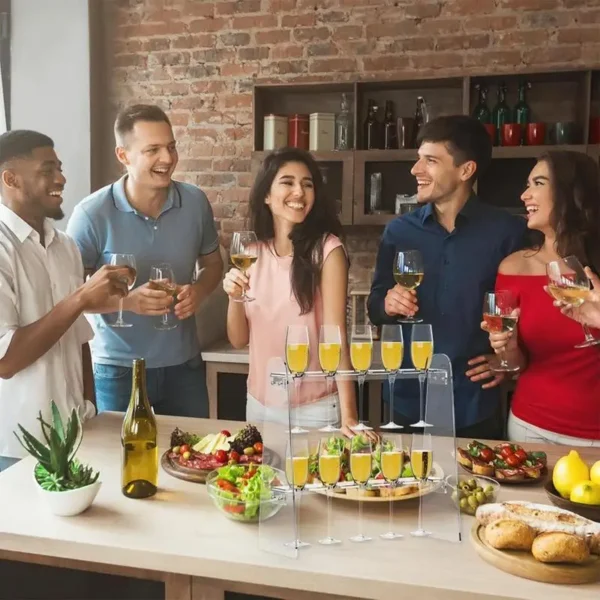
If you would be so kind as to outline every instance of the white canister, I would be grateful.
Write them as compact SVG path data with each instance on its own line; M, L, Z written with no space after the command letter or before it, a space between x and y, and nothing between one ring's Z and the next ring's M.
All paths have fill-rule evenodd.
M264 124L263 147L265 151L273 150L286 147L288 142L288 120L286 116L271 114L264 116Z
M310 151L329 151L334 150L335 144L335 113L312 113L310 116Z

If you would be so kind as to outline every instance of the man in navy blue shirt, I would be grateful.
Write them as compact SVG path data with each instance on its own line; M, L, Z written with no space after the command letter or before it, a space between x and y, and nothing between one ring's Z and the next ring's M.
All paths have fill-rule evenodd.
M505 379L502 373L494 372L488 360L492 358L487 335L480 327L485 292L494 290L498 266L505 257L525 245L526 221L480 201L473 191L474 183L491 161L492 148L488 133L480 122L468 116L457 115L436 118L422 127L418 137L419 157L411 172L416 177L419 208L395 219L386 226L379 247L375 274L368 302L369 317L374 324L396 323L399 318L417 315L433 327L434 352L448 355L453 366L455 412L457 436L477 438L499 438L504 430L499 414L500 392L498 385ZM393 263L396 252L417 249L423 255L425 276L418 290L407 290L394 282ZM419 393L417 380L396 380L394 421L406 426L419 420ZM405 341L410 340L410 324L404 329ZM406 353L404 367L411 367L410 353ZM389 402L387 386L383 386L385 402Z

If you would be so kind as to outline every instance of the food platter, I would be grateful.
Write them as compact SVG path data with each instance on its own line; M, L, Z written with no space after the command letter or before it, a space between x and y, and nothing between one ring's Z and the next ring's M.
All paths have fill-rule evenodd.
M541 470L541 476L537 479L501 479L494 476L487 476L500 484L515 485L534 485L543 482L546 478L548 471L546 467ZM460 467L467 473L473 474L473 470L468 468L464 465L459 463Z
M558 564L542 563L535 559L530 552L519 550L500 550L492 547L485 538L485 526L480 523L475 522L471 530L471 541L478 555L485 561L501 570L516 576L540 582L555 584L564 584L569 585L591 583L600 580L600 556L593 555L583 564Z

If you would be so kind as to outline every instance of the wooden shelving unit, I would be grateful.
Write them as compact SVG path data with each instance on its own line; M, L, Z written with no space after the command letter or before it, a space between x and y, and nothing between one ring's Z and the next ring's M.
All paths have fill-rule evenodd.
M339 113L341 94L346 93L352 104L355 149L350 151L315 152L315 159L328 171L328 191L338 198L341 220L346 225L384 225L394 217L395 195L416 193L416 184L410 171L417 157L417 149L385 150L364 150L362 128L369 99L376 100L382 111L386 100L394 102L395 117L414 117L417 95L425 97L431 118L447 114L471 114L477 101L476 84L483 83L489 88L488 105L491 110L496 102L496 91L501 81L508 86L508 106L513 107L517 100L516 92L519 80L531 81L528 99L533 121L546 122L548 131L551 123L562 121L575 122L577 132L572 144L534 146L494 147L492 166L478 182L478 192L482 199L514 213L522 212L520 197L527 175L537 157L551 150L569 150L587 153L600 161L600 144L588 144L590 118L600 116L600 70L567 70L558 72L524 71L508 75L486 74L463 77L409 79L390 81L373 80L338 83L324 83L256 85L254 89L254 136L253 169L258 167L266 154L262 151L264 115L271 113L287 115L297 113L326 112ZM368 190L370 174L381 171L383 182L383 207L391 214L370 214L368 204Z

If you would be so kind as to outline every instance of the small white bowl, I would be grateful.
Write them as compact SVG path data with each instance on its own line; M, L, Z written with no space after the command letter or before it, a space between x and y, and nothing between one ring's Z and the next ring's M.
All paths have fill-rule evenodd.
M87 486L73 490L63 491L52 491L44 490L35 479L34 474L34 482L40 496L52 514L59 516L74 516L80 514L91 506L101 486L102 481L97 481Z

